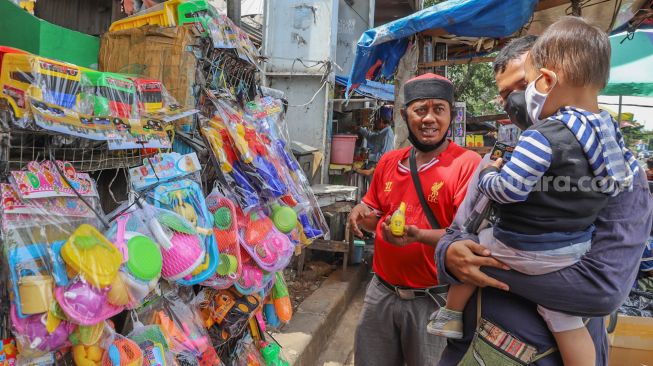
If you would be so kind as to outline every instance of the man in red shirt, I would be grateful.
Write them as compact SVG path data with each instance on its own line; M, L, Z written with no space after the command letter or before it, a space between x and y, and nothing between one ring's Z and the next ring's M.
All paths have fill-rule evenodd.
M434 256L434 249L445 228L449 226L466 193L468 183L481 159L478 154L464 149L445 138L453 116L453 85L448 79L434 74L426 74L407 81L404 87L406 108L401 112L408 126L411 147L387 152L380 160L375 171L369 191L350 214L349 221L356 234L362 236L360 228L376 233L373 267L375 275L367 289L364 305L356 333L355 360L357 365L368 366L416 366L435 365L446 344L446 339L427 334L426 326L430 314L443 304L442 297L447 288L438 285ZM389 218L403 201L406 205L406 228L403 236L397 238L389 231ZM435 228L430 224L412 179L409 157L414 153L415 169L421 185L425 202L437 222Z

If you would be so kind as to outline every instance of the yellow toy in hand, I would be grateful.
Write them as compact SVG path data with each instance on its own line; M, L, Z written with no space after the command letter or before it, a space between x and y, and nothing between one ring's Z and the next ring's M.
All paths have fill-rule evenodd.
M395 211L391 217L390 224L390 230L392 234L397 237L402 237L405 233L405 220L406 204L403 202L401 202L400 207Z

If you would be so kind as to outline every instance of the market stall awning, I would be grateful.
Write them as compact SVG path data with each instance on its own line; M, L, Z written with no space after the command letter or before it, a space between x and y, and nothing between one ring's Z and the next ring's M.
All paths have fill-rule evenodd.
M380 67L379 73L386 78L390 78L394 72L407 47L409 37L424 30L433 29L443 29L450 33L458 36L477 37L506 37L516 32L530 19L538 0L509 1L499 0L450 0L415 13L409 16L367 31L361 37L357 45L355 58L348 84L348 89L364 81L369 70L374 67Z
M610 37L610 41L612 49L610 77L608 85L600 94L605 95L649 96L653 96L653 29L641 29L629 35L626 33L617 34Z
M370 80L366 80L362 83L355 89L353 91L360 95L371 98L378 99L385 101L394 101L394 84L390 84L378 82ZM336 83L343 86L347 86L348 76L336 76Z

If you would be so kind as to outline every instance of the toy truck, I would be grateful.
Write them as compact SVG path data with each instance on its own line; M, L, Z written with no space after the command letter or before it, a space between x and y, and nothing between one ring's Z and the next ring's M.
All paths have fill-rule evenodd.
M159 80L140 78L131 78L136 89L139 114L156 112L163 108L163 89L162 84Z
M73 108L77 102L79 95L81 72L80 68L74 65L48 59L26 53L16 52L4 52L2 58L0 69L0 85L2 85L2 92L0 98L7 104L14 120L22 118L27 107L27 94L38 100L65 108ZM64 113L56 108L49 108L40 103L36 106L45 109L50 113L59 114Z
M82 100L91 105L93 115L98 116L106 116L126 118L131 118L135 112L136 88L132 80L120 74L83 69L83 77Z
M26 52L15 48L3 46L0 46L0 108L8 110L12 119L16 118L17 112L22 115L18 110L22 111L26 108L25 90L31 84L31 80L25 80L27 75L19 74L10 75L9 68L3 68L3 59L6 54L29 54ZM16 83L21 83L20 87L17 87ZM2 71L7 70L6 73ZM22 84L28 84L26 86Z

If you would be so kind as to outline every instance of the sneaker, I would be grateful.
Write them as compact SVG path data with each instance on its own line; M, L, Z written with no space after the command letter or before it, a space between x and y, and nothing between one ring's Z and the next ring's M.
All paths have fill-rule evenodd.
M434 335L441 336L452 339L461 339L463 336L463 329L462 312L455 311L445 308L440 308L437 312L433 313L427 326L427 333Z

